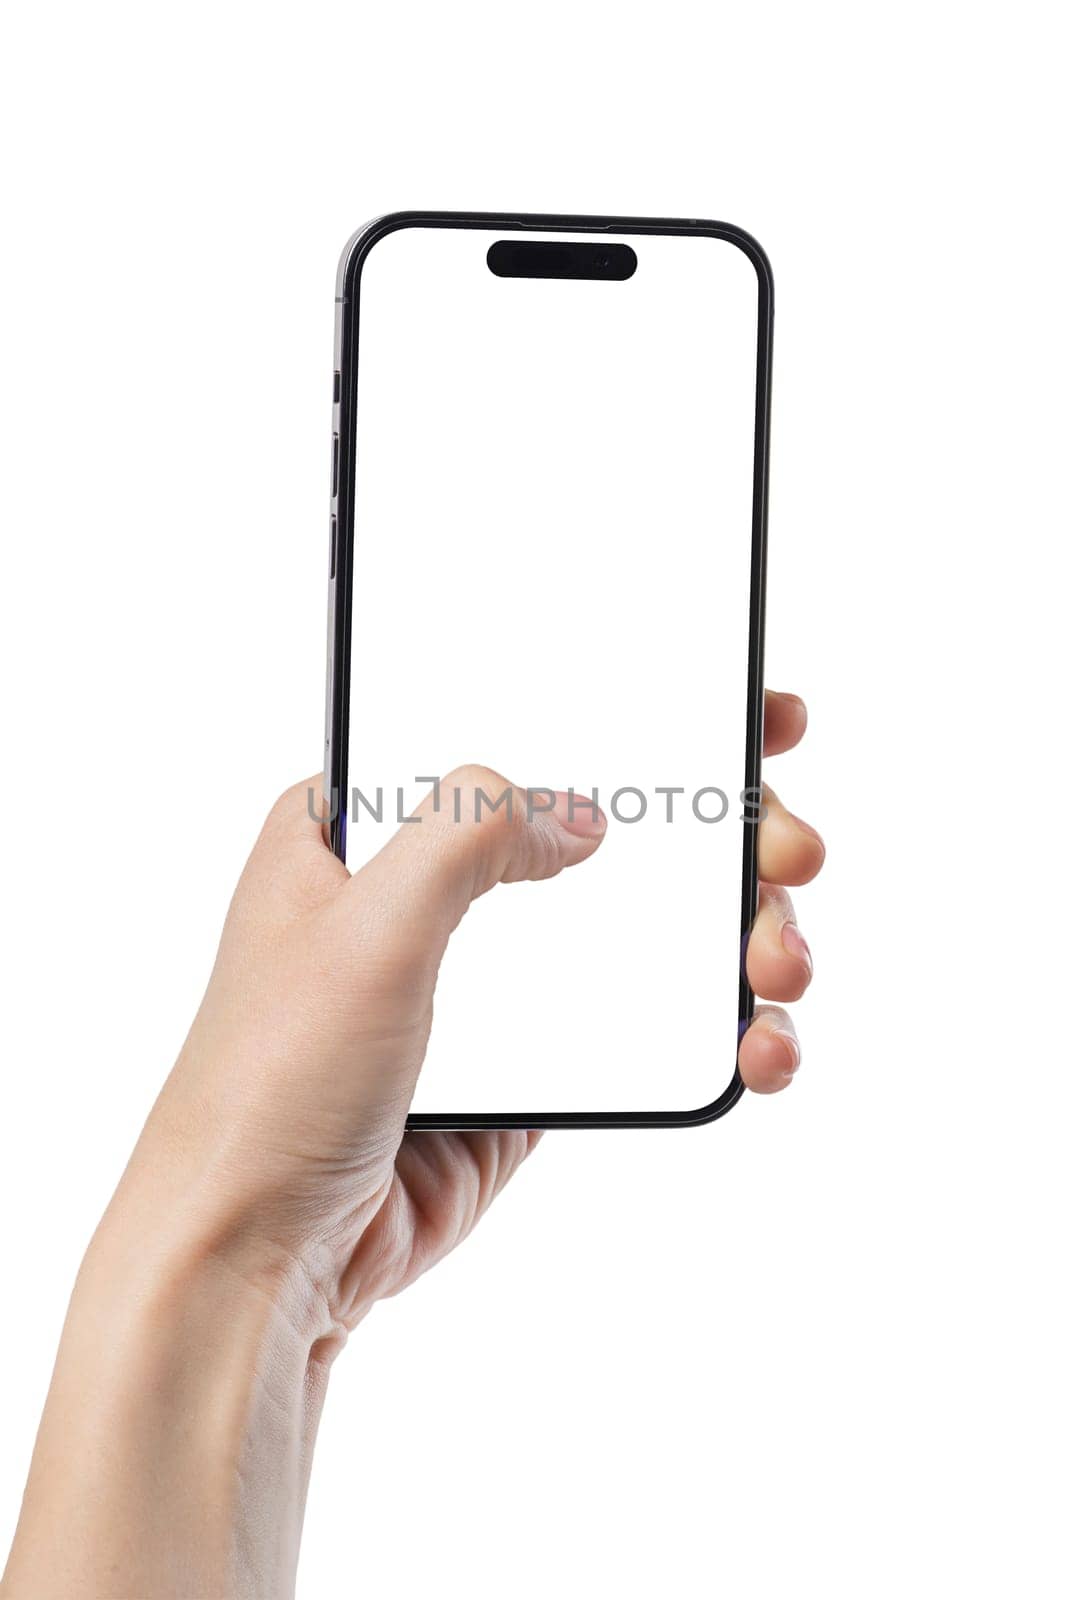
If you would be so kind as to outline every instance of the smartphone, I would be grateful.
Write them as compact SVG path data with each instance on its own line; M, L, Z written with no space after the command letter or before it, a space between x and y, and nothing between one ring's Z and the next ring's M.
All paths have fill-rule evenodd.
M609 821L597 854L552 882L509 885L476 903L453 936L442 967L430 1045L408 1122L412 1128L684 1126L718 1119L743 1093L736 1052L754 1009L743 957L756 910L773 285L766 253L744 230L719 222L509 213L399 212L368 223L346 245L337 275L331 473L328 694L325 763L333 849L356 872L437 779L464 762L489 766L526 790L543 788L594 797Z

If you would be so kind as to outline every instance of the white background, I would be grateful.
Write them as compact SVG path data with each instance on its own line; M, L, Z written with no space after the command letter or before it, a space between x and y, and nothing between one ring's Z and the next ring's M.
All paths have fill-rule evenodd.
M335 1370L312 1483L301 1578L303 1596L820 1597L1061 1595L1062 1436L1063 877L1060 817L1063 355L1059 68L1046 7L545 5L537 7L20 7L3 40L2 612L4 913L2 1518L11 1527L67 1294L83 1247L198 1000L233 879L273 794L320 760L333 273L342 239L368 215L408 206L707 215L745 224L767 246L778 278L767 681L809 698L811 735L768 776L830 841L825 876L796 900L816 957L816 985L797 1010L806 1058L792 1090L699 1131L551 1137L466 1248L362 1328Z

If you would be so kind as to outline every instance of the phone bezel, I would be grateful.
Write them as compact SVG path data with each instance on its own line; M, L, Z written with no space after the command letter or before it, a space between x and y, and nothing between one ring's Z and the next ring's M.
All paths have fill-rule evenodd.
M355 452L357 418L359 297L362 266L375 243L404 226L571 233L684 235L720 238L736 245L752 263L758 283L747 721L745 777L746 793L758 791L761 779L763 719L763 677L771 363L773 327L773 279L769 259L760 244L743 229L716 221L510 213L402 211L375 219L356 232L344 247L338 268L335 310L334 379L326 731L324 773L330 809L330 843L335 853L344 861L347 787ZM721 1117L736 1104L745 1090L735 1058L733 1075L725 1090L709 1104L687 1111L411 1114L407 1127L428 1130L673 1127L702 1125ZM742 906L740 944L738 1045L753 1017L754 997L745 972L745 953L758 902L757 827L742 828Z

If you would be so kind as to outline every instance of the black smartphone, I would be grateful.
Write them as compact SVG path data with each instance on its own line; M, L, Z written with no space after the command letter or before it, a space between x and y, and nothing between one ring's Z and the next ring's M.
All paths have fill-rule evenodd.
M745 941L756 912L769 413L774 288L766 253L744 230L718 222L506 213L399 212L367 224L345 246L337 279L331 474L328 695L325 762L334 849L354 872L437 778L464 762L490 766L518 785L593 796L608 818L607 836L592 861L550 883L513 885L474 907L451 940L435 1002L434 1032L409 1119L413 1128L679 1126L717 1119L742 1095L736 1052L754 1006L744 970Z

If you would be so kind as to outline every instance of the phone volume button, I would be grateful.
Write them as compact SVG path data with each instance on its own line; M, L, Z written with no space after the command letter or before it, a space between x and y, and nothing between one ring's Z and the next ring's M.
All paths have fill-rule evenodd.
M339 435L334 432L333 437L332 462L332 494L335 498L338 492L339 478Z

